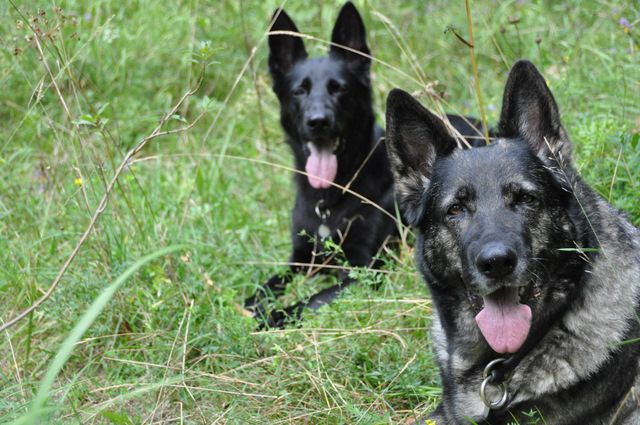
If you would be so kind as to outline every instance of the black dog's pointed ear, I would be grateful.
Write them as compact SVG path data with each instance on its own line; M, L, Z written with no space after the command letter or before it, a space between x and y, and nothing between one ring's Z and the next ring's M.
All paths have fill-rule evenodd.
M286 74L296 62L307 57L307 53L304 46L303 40L297 36L285 34L270 34L268 39L270 48L269 63L269 70L273 77L282 76ZM274 14L272 19L273 23L270 29L271 32L281 31L294 32L299 32L294 22L283 9L277 9Z
M354 64L368 66L371 62L370 58L351 51L352 50L368 55L371 54L366 42L366 32L363 20L356 8L351 2L347 2L342 8L337 18L332 34L330 53L337 55ZM339 46L343 46L351 50L345 49Z
M566 132L561 123L559 111L556 102L543 77L531 62L524 60L517 61L510 71L503 96L503 103L499 125L499 133L501 137L513 138L522 137L530 144L536 154L543 159L550 159L562 164L571 162L571 145Z
M391 164L396 189L404 216L411 225L417 225L423 215L423 196L429 184L437 157L449 155L457 145L455 139L451 136L442 120L425 108L409 94L399 89L393 89L387 97L386 122L386 144Z

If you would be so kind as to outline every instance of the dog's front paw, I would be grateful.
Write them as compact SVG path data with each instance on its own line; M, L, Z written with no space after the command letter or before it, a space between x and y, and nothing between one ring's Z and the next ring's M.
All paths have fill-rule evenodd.
M258 320L263 320L267 317L268 313L267 307L268 303L266 299L263 297L260 298L255 295L245 300L244 309L249 312L252 316Z
M270 312L267 317L263 317L262 319L258 318L261 322L258 327L258 330L273 329L283 329L287 324L299 321L301 317L304 306L299 303L283 309L275 309Z

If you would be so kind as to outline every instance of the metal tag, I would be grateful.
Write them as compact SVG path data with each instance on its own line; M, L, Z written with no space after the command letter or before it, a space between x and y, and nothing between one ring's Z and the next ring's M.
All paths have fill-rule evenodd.
M318 236L320 236L320 238L324 239L330 236L331 232L331 230L327 225L323 223L324 224L320 224L317 231Z

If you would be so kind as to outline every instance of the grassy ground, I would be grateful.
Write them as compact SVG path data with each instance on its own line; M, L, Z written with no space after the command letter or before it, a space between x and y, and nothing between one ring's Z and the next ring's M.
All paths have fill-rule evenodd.
M332 305L306 317L300 328L255 334L253 321L238 306L255 285L280 269L289 252L289 211L293 197L289 155L278 124L278 108L266 70L265 30L278 1L66 1L58 3L32 0L0 3L0 324L11 319L43 295L81 237L126 152L147 136L184 93L197 85L203 63L206 67L201 87L167 118L163 129L177 132L153 139L130 161L113 187L107 207L50 299L0 337L0 423L23 419L38 388L50 396L40 423L227 423L234 424L275 423L387 424L404 422L436 405L440 392L427 332L432 308L424 286L414 270L410 246L401 247L381 272L356 271L363 283ZM480 79L488 116L495 122L508 67L516 58L527 57L540 67L553 90L575 144L577 164L588 181L639 225L640 116L639 7L631 1L524 1L471 2ZM364 15L374 56L373 84L381 124L383 97L394 86L418 92L429 84L445 96L440 104L446 111L478 115L468 49L446 28L452 25L463 38L467 36L464 2L372 0L356 2ZM341 2L325 0L309 5L292 1L286 5L302 31L326 40ZM188 248L143 263L101 310L92 302L142 256L182 243ZM73 350L48 392L45 376L62 347ZM98 317L79 339L63 342L87 310ZM289 298L305 295L327 278L294 284ZM310 52L323 52L325 45L307 41ZM629 31L618 23L623 17L633 25ZM33 38L34 29L41 30L42 39Z

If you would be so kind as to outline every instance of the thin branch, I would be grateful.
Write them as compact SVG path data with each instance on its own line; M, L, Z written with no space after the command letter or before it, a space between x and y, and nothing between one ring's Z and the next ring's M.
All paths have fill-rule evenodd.
M239 261L234 264L243 265L253 265L278 266L282 266L306 268L327 269L334 270L347 271L362 270L363 267L345 266L334 264L323 264L299 262L275 261ZM390 270L367 267L366 269L368 272L379 273L389 275L402 275L415 277L419 277L418 272L410 272L395 270Z
M192 123L184 127L178 129L166 131L160 131L165 124L176 112L183 103L198 90L202 82L204 74L204 68L198 82L194 88L185 93L179 101L162 118L151 134L144 138L133 148L127 152L105 190L101 200L95 210L85 231L76 244L74 248L61 268L50 286L44 294L30 306L12 319L0 326L0 332L1 332L11 327L34 311L46 301L52 295L70 266L80 251L80 250L94 229L99 218L107 207L110 195L121 174L130 164L133 157L144 148L147 143L152 140L159 137L186 131L194 126L197 121L204 115L202 114L196 117ZM66 112L70 115L65 103L61 100ZM57 87L52 74L50 74L55 87Z
M269 31L267 35L287 35L307 40L311 40L326 45L340 48L354 54L361 56L386 67L394 71L412 81L421 87L424 87L424 83L403 71L398 67L391 64L378 58L376 58L369 54L364 53L356 49L330 41L307 34L293 31L281 30L274 31Z
M480 83L475 55L475 51L473 37L473 28L469 0L465 0L469 38L468 43L473 71L475 88L479 106L484 133L485 142L487 145L490 143L486 113L485 114L484 104L480 87Z
M370 205L377 209L390 218L395 221L397 218L386 210L380 205L357 192L354 191L347 187L314 175L315 178L329 184L334 187L341 189L344 193L348 193L361 200L362 203ZM275 168L287 170L288 171L306 176L311 175L305 172L286 165L271 162L259 159L226 154L212 154L212 156L217 156L237 160L242 160L258 164L271 166Z
M468 47L472 49L474 48L473 44L468 41L461 36L457 31L457 30L453 25L449 26L445 29L445 34L449 32L452 32L456 38Z
M258 81L256 70L252 58L249 62L249 66L256 96L257 115L261 130L263 139L267 140L267 132L264 118L264 114L262 104L262 96ZM248 57L253 58L252 49L250 43L246 24L245 15L244 0L239 1L240 9L240 16L243 33L243 39ZM267 149L268 151L268 144Z

